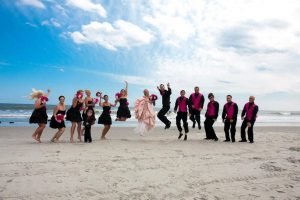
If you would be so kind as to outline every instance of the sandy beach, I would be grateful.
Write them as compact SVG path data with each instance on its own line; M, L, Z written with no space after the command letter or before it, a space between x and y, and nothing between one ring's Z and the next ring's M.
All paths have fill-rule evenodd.
M144 137L136 135L133 128L112 128L108 136L110 140L100 142L100 127L93 127L92 134L94 140L92 144L78 143L72 144L68 143L69 133L69 127L62 137L62 143L49 143L54 130L46 127L42 137L43 144L36 144L31 138L34 127L0 127L0 134L0 177L0 199L300 199L300 127L255 127L255 144L243 143L223 143L224 135L221 127L217 127L218 142L204 140L204 131L191 130L187 141L177 139L178 134L175 126L165 132L160 126ZM240 139L238 130L237 139Z

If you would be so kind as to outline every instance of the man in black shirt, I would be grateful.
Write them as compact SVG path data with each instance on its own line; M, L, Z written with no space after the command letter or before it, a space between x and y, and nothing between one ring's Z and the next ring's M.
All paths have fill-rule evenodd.
M162 109L158 112L157 116L165 125L165 129L166 129L170 128L171 124L171 122L167 119L166 114L170 109L170 97L172 93L169 82L167 85L168 89L169 90L165 90L165 87L162 83L159 88L158 86L157 88L159 91L162 97Z
M190 115L190 119L193 123L192 128L195 128L196 121L197 122L199 131L201 128L201 124L200 119L201 121L200 115L201 111L202 111L205 99L204 98L203 94L199 92L199 88L197 85L194 89L195 92L190 95L189 99L190 105L191 103Z

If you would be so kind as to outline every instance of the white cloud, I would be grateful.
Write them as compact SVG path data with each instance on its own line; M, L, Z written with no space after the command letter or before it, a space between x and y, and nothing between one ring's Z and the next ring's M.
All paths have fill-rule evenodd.
M22 5L32 6L37 8L44 9L46 8L44 4L39 0L20 0L18 3Z
M61 24L57 22L54 18L49 19L51 20L46 20L42 21L41 25L44 26L53 26L58 28L61 27Z
M95 43L106 48L106 49L116 51L118 47L125 48L130 48L133 46L138 46L150 43L154 38L150 33L131 23L123 20L117 20L113 25L107 22L99 23L101 22L93 21L89 24L82 26L82 32L77 31L70 33L71 38L78 44L89 43Z
M76 7L85 11L97 13L98 15L102 17L106 17L107 15L106 11L103 6L99 3L94 3L90 0L67 0L67 4L72 6Z

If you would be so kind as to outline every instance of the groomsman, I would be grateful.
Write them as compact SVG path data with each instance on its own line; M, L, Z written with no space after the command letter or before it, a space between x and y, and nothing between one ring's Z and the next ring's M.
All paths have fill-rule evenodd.
M166 116L165 116L170 109L170 97L172 93L169 82L167 85L168 89L169 90L166 90L164 84L160 84L159 88L157 85L157 88L159 91L162 97L162 109L158 112L157 116L165 125L165 129L166 129L170 128L171 124L171 123L167 118Z
M257 105L254 103L255 99L254 95L249 97L249 102L245 104L241 116L241 118L243 121L241 128L241 140L238 142L247 142L246 137L246 128L248 128L248 139L250 143L254 143L253 132L253 127L256 120L257 114L259 109Z
M200 114L203 108L204 102L205 101L204 98L203 93L202 95L199 91L199 87L196 86L194 89L195 92L194 93L190 95L189 99L191 106L190 119L193 123L193 126L191 127L195 128L195 125L197 121L199 131L201 128Z
M187 140L187 133L189 132L187 119L188 113L188 109L190 109L190 106L189 99L185 97L185 90L181 90L180 95L177 99L175 103L174 112L176 113L177 111L176 122L177 128L179 132L178 140L179 138L180 140L183 135L182 133L181 120L183 121L183 126L185 131L185 135L184 140ZM177 110L178 108L178 112Z
M224 125L225 137L227 138L223 141L226 142L230 142L229 130L230 130L231 136L231 141L234 142L235 142L236 125L238 112L238 107L236 103L232 101L232 97L231 95L227 95L227 98L226 96L227 103L224 105L222 114L222 118Z
M213 125L217 119L218 117L219 108L219 104L218 102L214 100L214 96L213 93L209 93L208 98L210 102L209 102L207 106L207 110L205 116L206 116L206 120L204 122L205 130L206 134L206 138L204 139L211 140L209 139L213 140L218 141L218 137L216 135L214 130Z

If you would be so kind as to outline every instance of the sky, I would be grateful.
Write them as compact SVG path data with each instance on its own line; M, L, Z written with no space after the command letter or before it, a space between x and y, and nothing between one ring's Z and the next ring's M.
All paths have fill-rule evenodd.
M231 94L235 102L242 106L250 95L254 95L261 110L300 110L300 25L300 1L294 0L144 0L0 0L0 82L1 86L0 103L34 103L26 98L33 88L44 90L51 89L50 103L55 104L59 95L66 95L66 103L70 104L74 95L78 89L91 89L93 95L98 91L108 94L113 102L114 95L124 87L124 80L129 81L129 102L132 107L135 99L141 97L145 88L149 89L151 93L157 93L156 85L169 82L173 90L172 107L181 90L185 89L189 96L196 85L206 97L209 92L213 92L217 101L223 104L227 94Z

